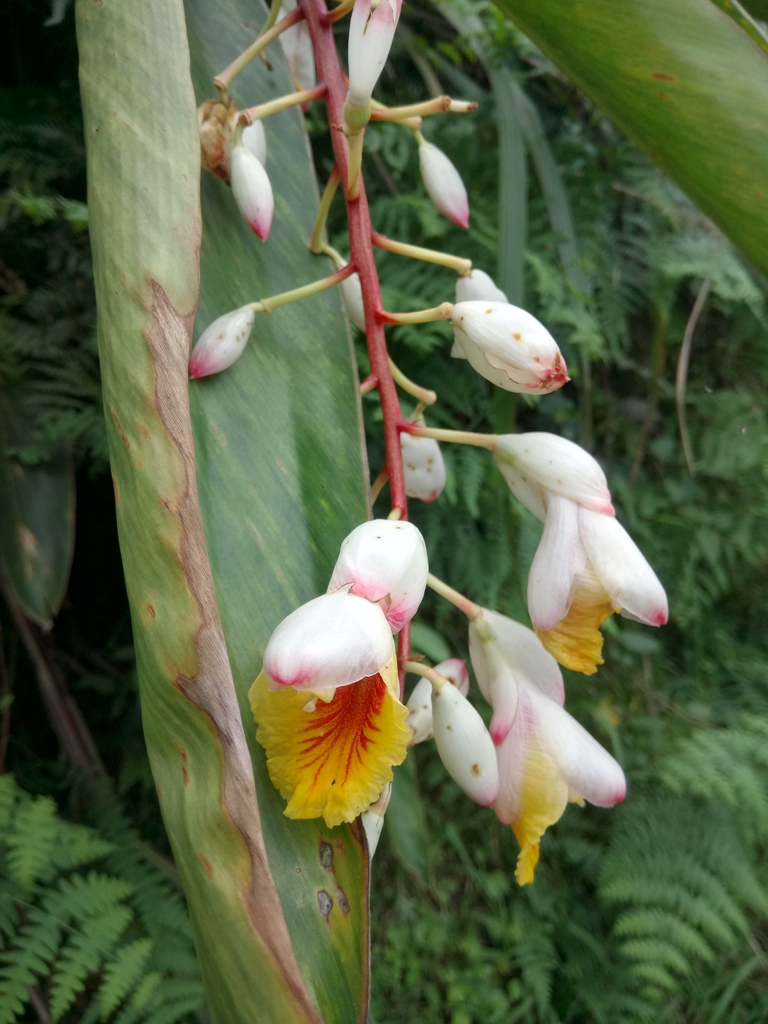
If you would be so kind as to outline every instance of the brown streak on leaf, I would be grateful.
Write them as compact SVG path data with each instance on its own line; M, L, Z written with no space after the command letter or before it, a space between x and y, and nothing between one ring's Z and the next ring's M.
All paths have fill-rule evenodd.
M188 759L188 755L186 750L178 744L174 742L174 747L180 755L181 760L182 776L183 783L185 787L189 784Z
M205 871L209 878L213 879L214 875L214 870L213 866L210 861L202 852L198 852L198 857Z
M155 373L155 401L157 412L185 470L186 485L173 510L182 524L181 561L189 593L199 610L200 622L196 637L197 673L191 678L178 674L175 683L180 692L212 721L218 735L223 765L222 808L242 836L251 856L251 885L243 895L252 926L274 959L298 1005L313 1024L322 1024L300 974L276 888L269 866L262 831L252 766L241 719L217 605L205 540L196 481L196 466L189 407L187 372L194 314L178 312L159 283L152 280L152 323L145 336L153 357Z

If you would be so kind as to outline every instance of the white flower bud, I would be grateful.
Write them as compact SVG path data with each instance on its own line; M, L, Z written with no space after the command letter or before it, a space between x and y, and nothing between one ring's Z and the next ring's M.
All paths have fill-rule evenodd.
M568 381L566 364L554 339L540 322L526 311L508 303L474 300L458 303L453 307L452 318L455 343L476 371L496 385L508 391L520 393L551 393Z
M456 303L475 300L486 301L508 302L507 296L494 282L490 276L480 269L473 269L468 275L457 278L456 287Z
M380 606L342 590L319 597L301 606L285 618L274 631L264 652L263 669L271 689L287 686L315 692L352 684L383 671L395 657L394 644L389 626Z
M419 145L419 159L422 178L429 197L440 212L459 227L466 228L469 222L469 204L466 189L458 171L448 157L439 148L428 142L424 142Z
M316 84L316 75L313 51L308 26L304 20L286 30L278 37L287 63L289 72L298 91L313 88ZM284 0L283 6L278 21L287 16L297 5L292 0Z
M342 299L347 316L362 332L366 331L362 290L359 275L354 273L340 283Z
M432 684L428 679L421 677L411 693L407 703L408 715L406 722L412 733L411 746L433 737L432 692ZM447 679L466 697L469 687L469 677L464 660L453 658L440 663L434 667L435 672Z
M373 90L387 60L402 7L402 0L384 0L372 11L371 0L356 0L350 20L348 46L349 88L347 102L355 106L364 107L370 103Z
M491 806L496 799L499 789L499 775L494 744L478 712L455 686L443 685L439 690L433 691L432 702L435 741L440 758L453 779L470 798L482 806Z
M258 159L262 166L266 166L267 158L267 146L265 128L262 120L259 119L244 128L242 136L242 145L246 148Z
M545 432L531 432L519 434L498 436L494 459L516 497L535 515L544 522L546 515L546 492L551 492L607 516L614 516L614 510L605 474L597 462L587 451L568 439Z
M378 800L361 814L361 819L366 836L369 856L372 859L376 850L383 829L385 814L390 800L392 789L392 783L387 783Z
M400 440L407 496L429 503L437 499L444 489L446 481L445 463L438 442L431 438L415 436L404 431L400 433ZM417 422L423 426L425 421L421 417Z
M262 241L266 240L270 232L274 208L274 200L269 178L263 165L251 150L239 145L232 149L230 172L232 190L239 209L251 228Z
M353 593L372 602L380 603L393 632L397 632L413 617L423 598L429 570L425 544L422 535L414 525L406 521L386 520L373 520L360 525L344 541L327 590L330 594L351 583Z
M250 306L245 306L217 318L204 330L192 352L189 363L189 373L191 378L196 379L217 373L231 366L242 354L250 336L254 320L254 312Z

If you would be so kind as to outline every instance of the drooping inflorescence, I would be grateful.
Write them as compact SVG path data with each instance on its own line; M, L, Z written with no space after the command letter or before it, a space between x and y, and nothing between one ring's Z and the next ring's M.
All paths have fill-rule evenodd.
M332 260L334 273L281 294L249 302L222 315L203 331L190 357L190 377L199 378L230 369L248 345L255 316L339 284L348 318L366 335L372 374L359 385L362 394L376 389L381 402L386 460L372 488L372 499L389 483L391 517L362 523L343 542L327 590L276 624L250 697L271 780L287 801L285 812L291 818L323 817L330 826L362 815L372 855L389 801L393 767L404 759L410 745L433 739L446 770L465 794L511 826L520 846L516 877L520 885L533 881L541 837L571 802L610 806L624 798L626 786L621 766L564 709L565 694L560 665L591 675L602 662L602 622L617 613L653 626L667 622L667 601L662 585L617 519L604 473L594 457L568 440L549 433L485 435L429 427L423 414L438 400L435 392L408 379L387 355L385 324L450 321L454 339L451 354L500 389L526 395L547 395L568 383L567 365L554 337L532 314L511 304L490 277L462 257L410 245L374 232L367 206L362 165L364 133L385 119L413 132L425 189L439 211L462 228L470 221L467 191L451 159L422 136L423 118L440 113L470 113L477 105L441 97L406 107L388 107L372 98L400 20L401 0L344 0L330 14L323 0L301 0L278 16L277 1L259 38L214 80L220 96L200 107L202 165L231 186L235 203L258 237L267 241L274 211L263 122L273 112L322 100L328 108L335 164L321 201L309 249ZM433 503L447 483L440 441L488 448L514 496L545 525L528 580L528 607L534 629L478 605L429 574L426 546L420 532L407 521L407 497ZM470 659L480 693L491 709L489 727L469 696L469 673L460 658L431 667L410 652L409 627L428 585L468 616ZM455 302L403 314L383 309L372 247L438 264L457 272ZM244 65L280 38L296 92L239 112L228 95L228 86ZM349 228L349 261L324 241L325 220L339 187L344 192ZM331 25L350 13L347 79L341 70ZM401 410L397 387L417 402L407 418ZM419 677L406 706L403 702L405 673Z

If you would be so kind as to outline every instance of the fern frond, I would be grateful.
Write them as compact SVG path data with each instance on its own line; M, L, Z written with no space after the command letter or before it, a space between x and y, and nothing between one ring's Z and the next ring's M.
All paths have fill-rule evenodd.
M152 940L147 938L137 940L122 947L117 953L114 960L106 964L103 982L99 992L99 1003L102 1015L106 1017L116 1009L127 993L137 985L144 971L148 959L154 947ZM138 997L135 993L134 1000Z
M60 831L54 801L47 797L39 797L28 802L15 816L14 827L7 835L7 860L10 877L26 890L42 875L48 873L54 845Z

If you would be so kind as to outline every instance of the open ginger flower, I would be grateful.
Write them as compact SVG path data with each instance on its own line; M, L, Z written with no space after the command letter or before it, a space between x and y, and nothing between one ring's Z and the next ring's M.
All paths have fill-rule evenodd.
M569 802L583 803L584 799L600 807L610 807L624 798L626 785L622 770L612 756L563 708L564 694L561 671L530 629L498 613L483 608L481 616L469 625L470 655L480 688L495 710L490 733L496 745L500 788L493 807L500 821L512 827L520 847L515 876L520 885L532 883L540 849L540 841L547 828L559 820Z
M667 597L656 575L615 515L604 473L594 458L573 442L553 434L531 433L498 437L494 458L515 496L546 525L529 573L527 606L538 637L562 665L585 674L594 674L602 661L603 638L599 628L609 616L616 613L651 626L665 625L668 617Z
M275 630L265 650L263 670L250 691L250 701L258 727L257 738L266 751L269 777L288 803L284 813L294 819L323 817L329 827L354 819L376 801L392 777L392 767L405 759L410 733L405 724L407 710L398 698L397 658L391 631L380 606L343 589L312 600L292 613Z

